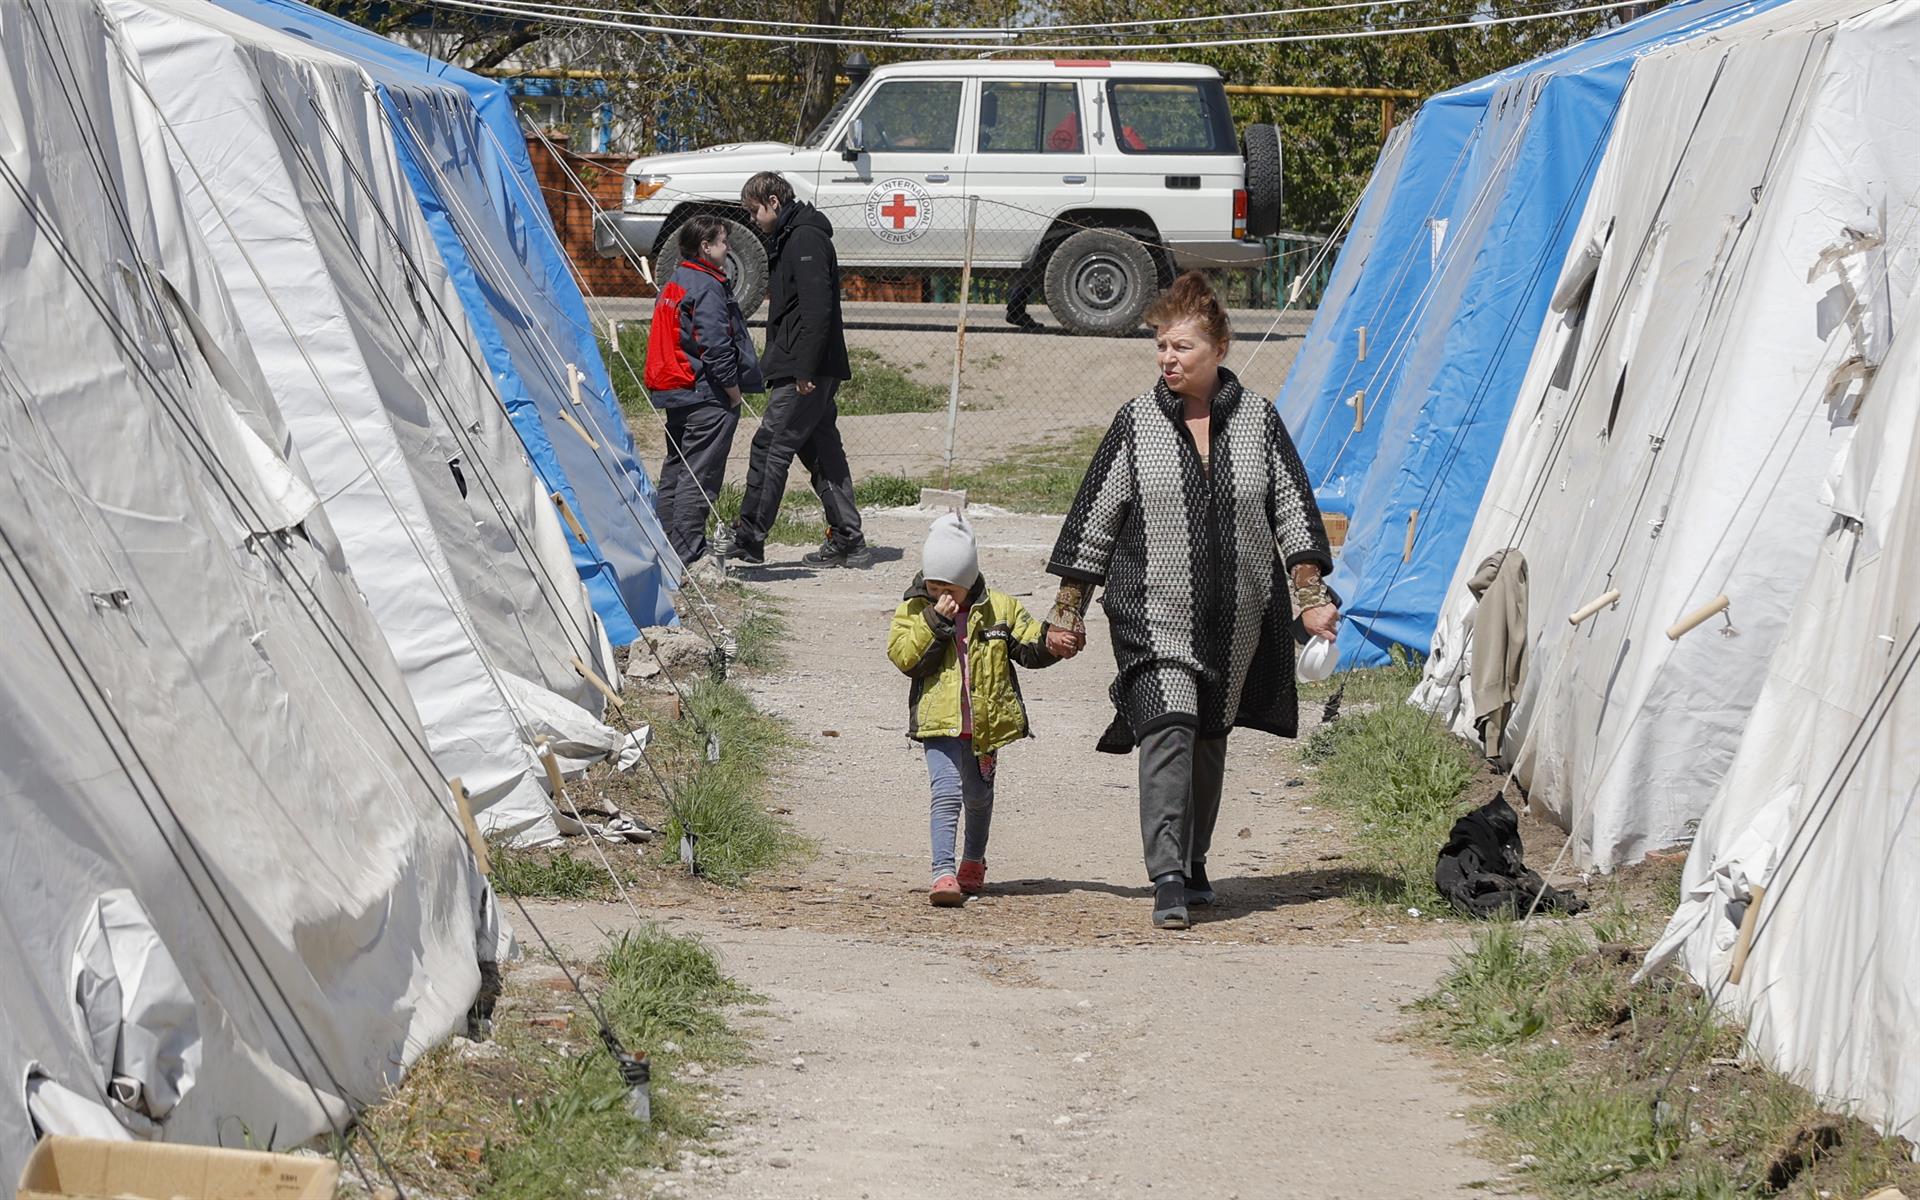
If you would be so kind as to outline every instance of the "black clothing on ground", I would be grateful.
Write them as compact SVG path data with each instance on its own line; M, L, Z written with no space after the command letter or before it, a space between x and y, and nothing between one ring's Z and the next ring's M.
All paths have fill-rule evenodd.
M1478 917L1522 916L1538 902L1538 909L1572 915L1587 909L1586 901L1574 894L1550 887L1524 863L1517 814L1501 795L1457 820L1439 854L1435 874L1435 888L1461 914Z

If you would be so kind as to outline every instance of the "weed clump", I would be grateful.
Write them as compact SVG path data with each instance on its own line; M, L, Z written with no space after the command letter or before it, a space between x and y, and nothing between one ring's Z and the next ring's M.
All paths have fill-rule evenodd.
M1882 1183L1912 1183L1916 1175L1902 1139L1882 1137L1859 1121L1820 1112L1811 1097L1789 1081L1739 1057L1744 1036L1699 988L1668 970L1633 985L1649 930L1618 905L1588 922L1533 930L1503 920L1478 930L1433 994L1415 1005L1421 1036L1464 1054L1489 1101L1479 1114L1489 1127L1492 1150L1525 1174L1527 1188L1551 1200L1721 1200L1758 1195L1862 1195ZM1603 922L1626 940L1595 945L1581 930Z
M1388 905L1434 911L1445 907L1433 883L1435 860L1453 823L1465 811L1460 799L1477 772L1469 749L1430 715L1403 703L1386 703L1370 710L1352 713L1310 735L1301 758L1316 769L1317 797L1348 815L1365 865L1389 880L1372 899Z

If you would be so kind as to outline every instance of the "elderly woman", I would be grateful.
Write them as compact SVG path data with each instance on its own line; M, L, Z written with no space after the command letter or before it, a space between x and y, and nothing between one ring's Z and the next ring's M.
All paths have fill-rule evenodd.
M1227 314L1203 276L1189 271L1145 313L1155 330L1160 378L1153 389L1122 406L1096 452L1047 567L1063 581L1050 621L1058 628L1078 630L1093 586L1103 585L1118 672L1109 692L1118 712L1098 747L1114 754L1139 748L1139 804L1146 868L1154 885L1153 924L1161 928L1186 928L1189 908L1215 902L1204 868L1222 791L1227 734L1236 725L1291 738L1297 725L1294 667L1295 608L1308 635L1333 639L1339 612L1322 578L1332 567L1323 524L1295 448L1269 400L1244 391L1238 379L1222 366L1231 335Z

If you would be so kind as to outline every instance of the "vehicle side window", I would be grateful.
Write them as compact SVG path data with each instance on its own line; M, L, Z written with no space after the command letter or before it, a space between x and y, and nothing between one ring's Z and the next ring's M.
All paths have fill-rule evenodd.
M1119 148L1126 153L1195 154L1229 154L1237 148L1223 86L1214 80L1110 82L1108 91Z
M982 88L978 151L1000 153L1079 153L1083 146L1075 83L1066 82L987 81Z
M956 80L897 80L883 84L859 114L868 151L952 152L956 143L963 84Z

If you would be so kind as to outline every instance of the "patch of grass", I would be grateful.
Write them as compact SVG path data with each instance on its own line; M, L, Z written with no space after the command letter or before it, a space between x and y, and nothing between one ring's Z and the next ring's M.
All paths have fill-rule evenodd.
M1463 808L1460 798L1476 774L1471 751L1430 715L1402 703L1389 702L1368 710L1350 713L1312 733L1302 751L1303 762L1316 767L1317 798L1348 816L1362 865L1392 880L1376 895L1362 897L1388 906L1437 912L1446 906L1433 887L1435 857Z
M847 417L945 410L948 401L946 391L921 383L871 348L849 348L850 379L842 383L835 398L839 414ZM651 323L630 323L621 327L618 352L602 333L598 343L613 383L616 396L630 419L654 410L643 382ZM764 408L764 398L751 403L755 412Z
M741 594L741 604L734 622L735 656L737 662L750 670L763 671L775 668L783 661L787 629L784 612L776 600L765 592L732 584Z
M862 507L897 507L918 505L922 481L895 475L880 474L864 477L855 482L855 501Z
M772 545L812 545L822 540L826 534L825 517L817 499L810 490L789 489L767 540ZM918 504L921 481L881 473L856 480L854 492L856 504L862 507L896 507ZM709 519L709 531L737 520L744 494L743 484L728 481L722 488Z
M1079 430L1065 440L1021 449L1002 461L955 473L951 487L967 490L969 502L988 504L1020 512L1065 514L1084 480L1087 466L1105 431L1101 429ZM941 476L936 471L927 477L930 482L937 482Z
M1432 995L1417 1004L1419 1035L1459 1053L1489 1102L1479 1110L1496 1155L1519 1164L1525 1189L1552 1200L1625 1200L1644 1197L1703 1200L1763 1195L1856 1197L1887 1183L1910 1186L1919 1175L1900 1140L1883 1138L1860 1121L1821 1114L1807 1093L1758 1065L1736 1061L1743 1038L1698 988L1666 971L1636 986L1629 981L1645 955L1640 945L1594 944L1574 924L1535 929L1530 939L1521 925L1498 921L1479 930ZM1605 932L1621 933L1629 922L1617 912Z
M1324 681L1299 683L1299 696L1304 701L1324 701L1338 690L1342 697L1342 712L1374 706L1403 703L1422 679L1425 658L1398 645L1390 650L1391 664L1385 667L1361 668L1337 672Z
M620 329L618 354L604 333L598 335L598 344L609 373L616 397L629 420L654 411L642 382L650 325L636 326L629 324Z
M767 538L768 543L774 545L815 545L825 536L824 516L811 492L790 492L785 499ZM715 501L714 511L709 520L708 535L723 524L730 525L738 519L744 494L742 483L731 481L724 484Z
M502 842L489 842L489 857L492 869L489 878L502 893L514 896L565 899L604 899L616 893L604 864L586 856L575 857L564 849L515 849Z
M710 948L699 939L671 934L652 924L624 933L604 950L596 967L606 982L599 1000L624 1041L645 1047L678 1046L676 1054L705 1063L740 1062L745 1045L727 1023L723 1009L757 999L722 972Z
M765 807L767 781L773 761L791 742L781 722L758 711L744 692L729 683L700 682L686 692L690 718L655 725L659 755L664 761L675 796L667 816L663 852L675 859L683 832L696 838L696 858L704 875L717 882L736 886L754 872L774 866L804 849L804 841ZM718 735L721 750L718 762L709 762L702 727Z
M669 1165L682 1148L709 1137L712 1102L706 1089L680 1070L688 1063L721 1064L743 1061L746 1046L727 1020L728 1009L757 999L723 974L706 944L645 925L606 946L591 964L574 964L628 1051L647 1054L653 1063L651 1124L641 1125L627 1113L625 1089L583 1005L563 1030L531 1023L564 997L538 985L510 985L496 1014L495 1038L483 1046L451 1041L422 1057L401 1087L361 1119L410 1191L493 1200L568 1200L603 1192L631 1169Z
M851 347L848 353L851 378L842 384L834 397L840 415L850 417L902 413L944 411L948 403L947 392L919 382L875 351L864 347Z

